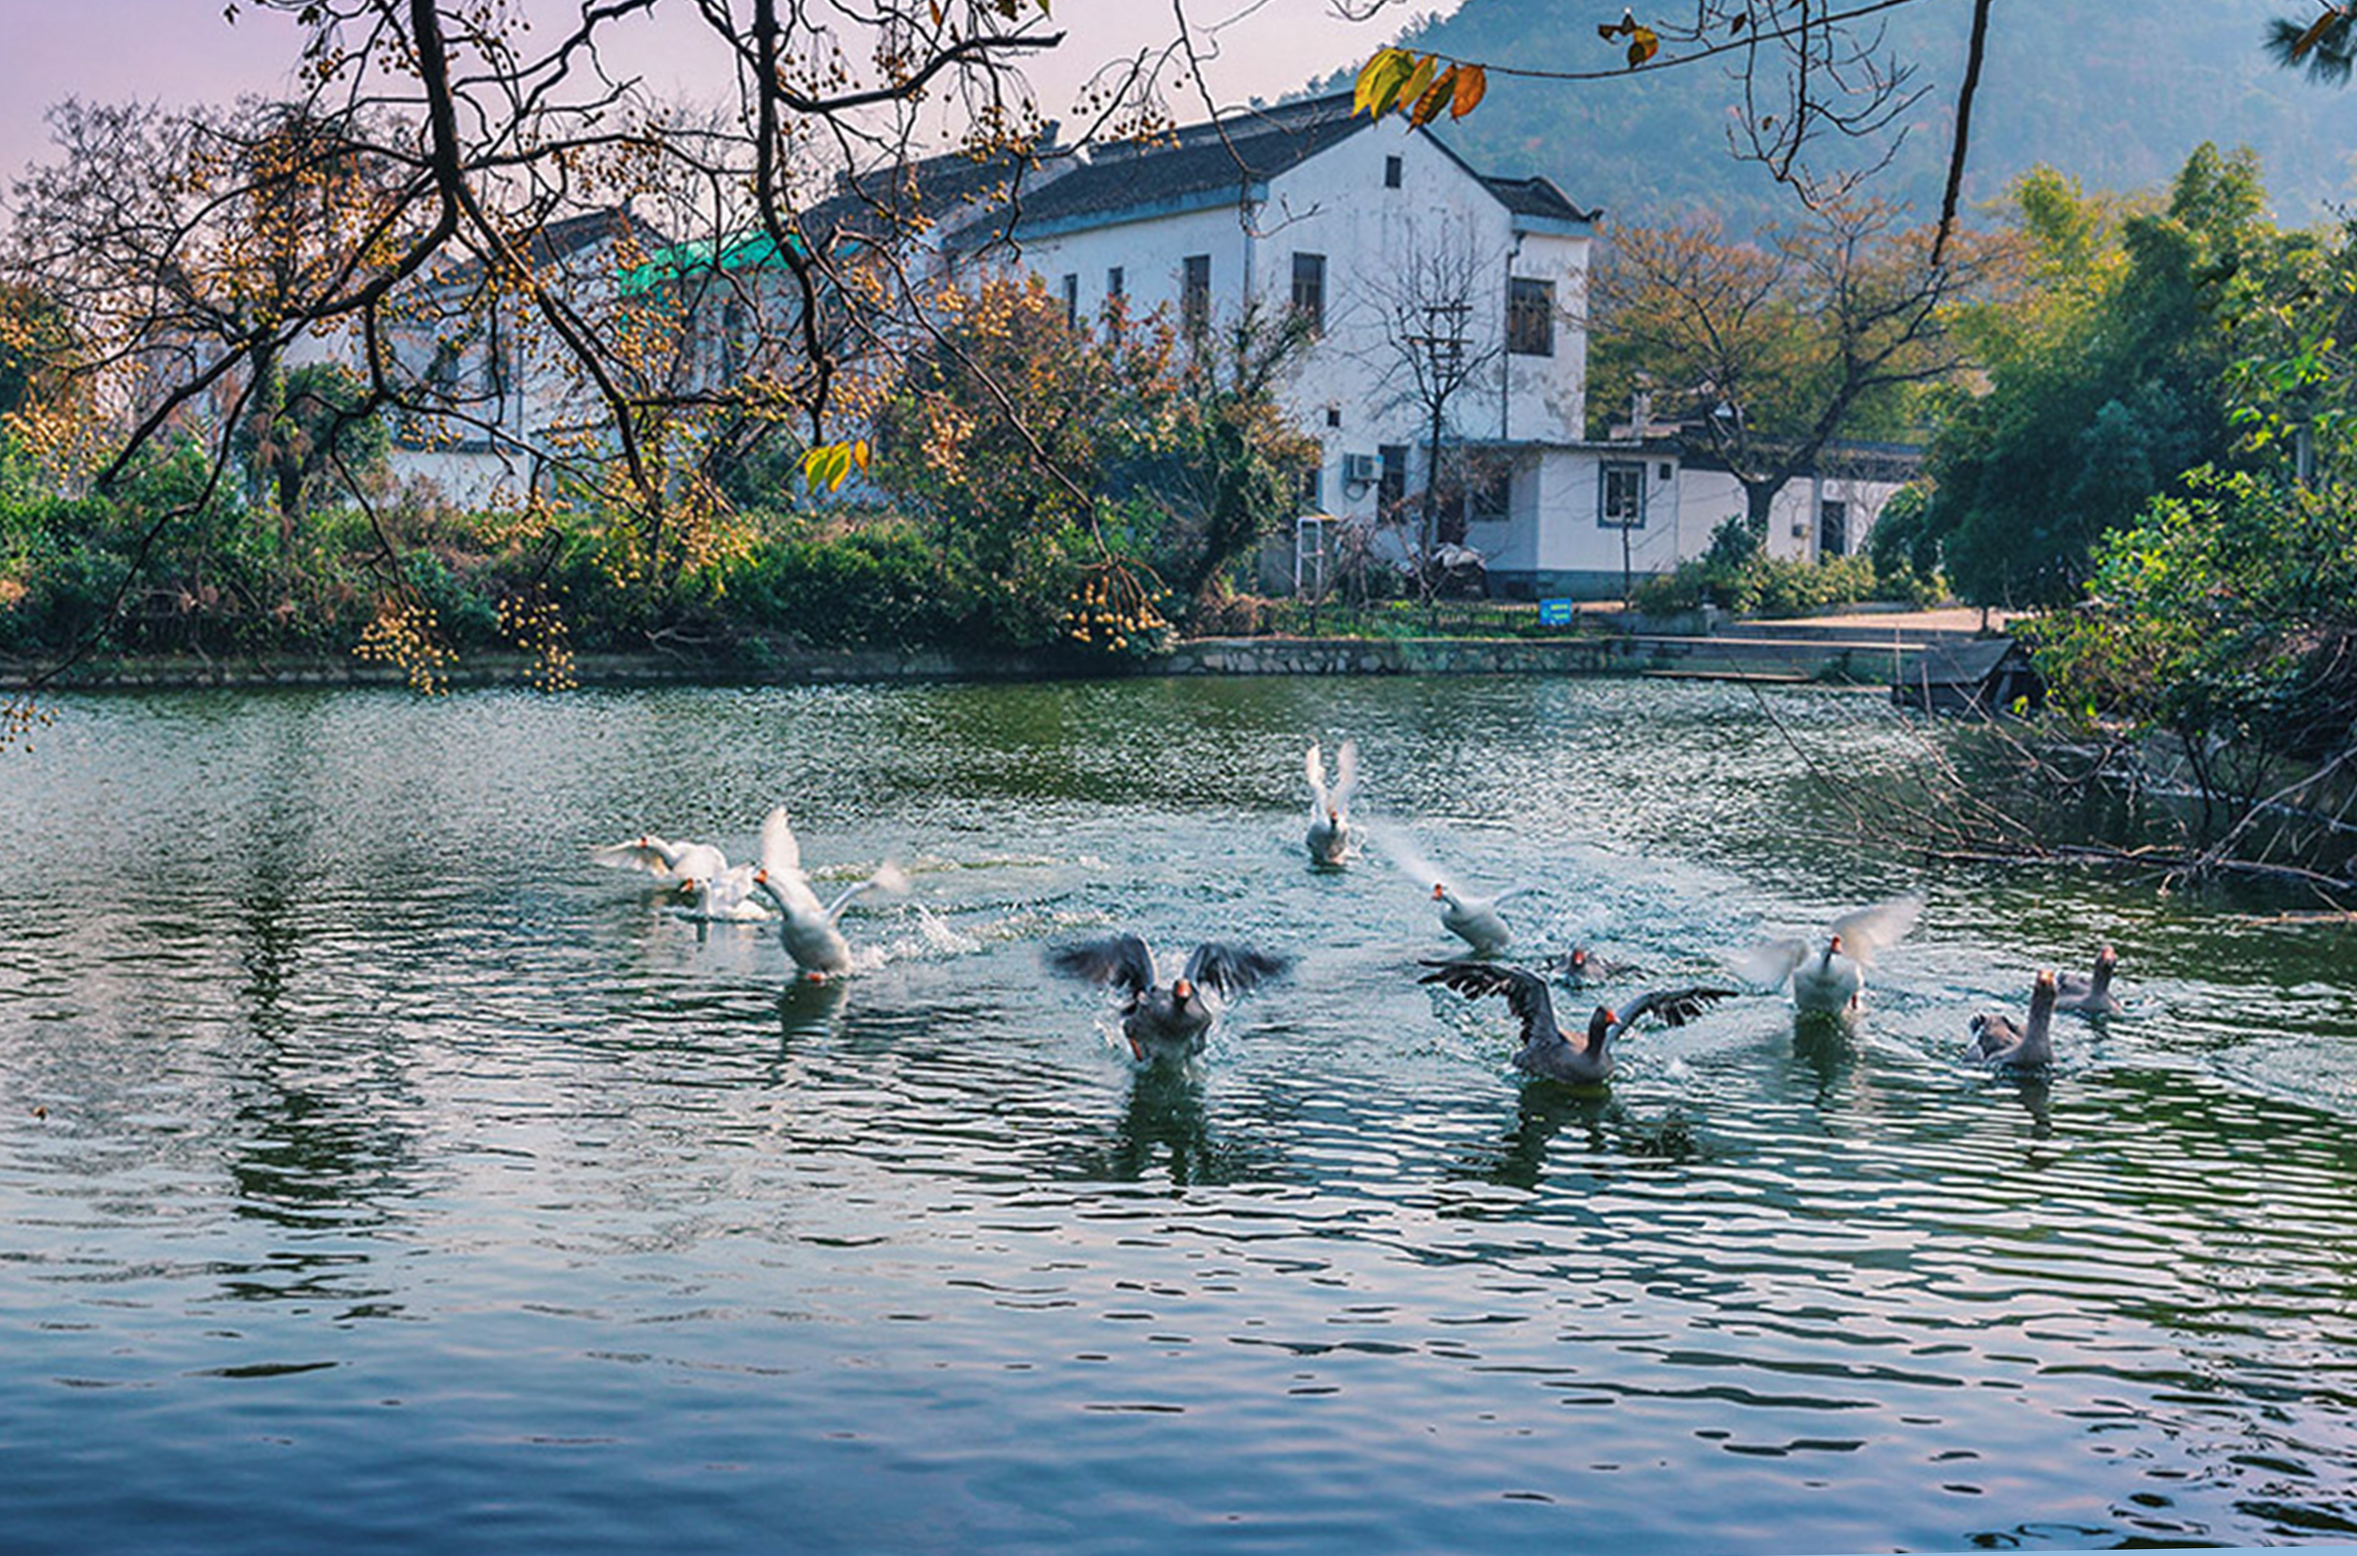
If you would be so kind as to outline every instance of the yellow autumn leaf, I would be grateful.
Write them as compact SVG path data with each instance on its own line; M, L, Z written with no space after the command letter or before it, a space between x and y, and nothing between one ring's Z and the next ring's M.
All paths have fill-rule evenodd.
M1436 117L1444 103L1451 101L1453 96L1453 80L1457 67L1453 65L1439 73L1422 94L1416 97L1409 112L1411 127L1422 127Z
M1634 29L1627 51L1628 64L1633 68L1643 65L1657 53L1659 48L1659 37L1650 29L1640 25Z
M1406 105L1412 105L1418 102L1431 86L1438 65L1437 56L1426 55L1418 61L1398 94L1397 102Z

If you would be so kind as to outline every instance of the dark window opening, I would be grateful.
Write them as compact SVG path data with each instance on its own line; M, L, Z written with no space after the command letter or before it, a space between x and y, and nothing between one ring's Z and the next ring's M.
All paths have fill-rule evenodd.
M1181 298L1181 326L1190 333L1200 333L1208 326L1210 311L1211 260L1209 255L1195 255L1184 258Z
M1553 355L1554 286L1548 281L1516 277L1509 280L1506 332L1506 348L1511 354L1545 356Z
M1506 521L1511 511L1512 467L1502 464L1490 469L1476 469L1468 479L1466 512L1468 520L1482 522Z
M1405 499L1409 449L1406 445L1386 444L1378 448L1380 468L1377 499L1379 512L1386 513L1396 509Z
M1599 500L1599 527L1631 529L1643 527L1645 522L1645 470L1642 464L1605 464L1600 471Z
M1064 306L1065 322L1069 325L1077 325L1079 316L1079 302L1080 282L1077 273L1067 273L1061 279L1061 290Z
M1291 305L1294 312L1312 332L1322 332L1326 270L1326 258L1323 254L1295 253L1292 259L1292 282Z
M1402 188L1403 160L1400 155L1389 155L1385 157L1384 172L1384 186L1388 188Z
M1819 503L1818 552L1820 559L1838 558L1848 555L1849 543L1846 501L1826 500Z

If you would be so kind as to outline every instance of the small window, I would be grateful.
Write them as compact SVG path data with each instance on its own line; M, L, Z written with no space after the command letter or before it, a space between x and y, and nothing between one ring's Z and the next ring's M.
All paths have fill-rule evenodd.
M1317 513L1323 510L1323 463L1311 463L1302 473L1299 495L1301 507L1304 512Z
M1599 527L1630 529L1643 527L1645 520L1645 466L1637 463L1607 463L1601 467L1599 490Z
M1402 187L1403 159L1398 155L1387 155L1384 164L1384 187L1396 189Z
M1327 428L1340 428L1343 424L1343 417L1341 408L1338 403L1329 403L1325 409L1325 420Z
M1190 333L1200 333L1208 326L1210 311L1211 261L1209 255L1192 255L1184 258L1181 298L1181 326Z
M1818 552L1821 559L1839 558L1847 555L1849 550L1849 538L1846 501L1824 500L1819 503L1819 523Z
M1079 317L1079 301L1080 281L1076 272L1063 275L1061 282L1061 293L1064 305L1065 322L1069 325L1077 325Z
M1125 296L1125 280L1124 267L1114 266L1108 269L1106 276L1106 294L1109 299Z
M1493 468L1476 470L1468 483L1466 513L1469 522L1499 522L1509 518L1511 509L1512 465L1501 464Z
M1664 461L1657 464L1656 469L1656 481L1663 483L1670 482L1674 476L1674 467L1670 462Z
M1515 277L1509 280L1506 332L1507 351L1522 355L1549 356L1553 354L1554 292L1552 282Z
M1297 253L1292 256L1292 282L1291 305L1293 312L1305 321L1307 328L1313 332L1322 332L1326 260L1323 254Z
M1408 450L1406 445L1387 444L1378 446L1380 469L1377 498L1379 512L1395 509L1404 501L1406 494Z

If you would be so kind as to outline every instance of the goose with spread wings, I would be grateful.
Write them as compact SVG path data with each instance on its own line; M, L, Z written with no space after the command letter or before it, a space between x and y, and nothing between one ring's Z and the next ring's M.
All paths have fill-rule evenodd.
M1342 866L1356 849L1348 811L1358 780L1357 749L1354 741L1345 740L1337 752L1334 785L1327 787L1320 745L1314 742L1306 749L1305 766L1311 797L1311 823L1305 841L1312 864L1330 868Z
M1140 935L1126 934L1052 948L1045 954L1048 966L1058 973L1114 989L1121 995L1122 1031L1136 1060L1180 1059L1201 1051L1218 1010L1206 993L1226 997L1242 993L1287 971L1292 958L1224 941L1204 941L1190 953L1180 974L1166 984L1157 980L1152 952Z
M781 917L780 934L785 950L806 978L822 979L851 971L851 949L836 924L851 901L870 891L902 892L907 889L906 876L889 860L869 876L845 888L830 902L822 903L801 867L800 850L785 807L779 806L764 821L761 836L761 864L752 877L752 887L775 907Z
M1434 881L1431 894L1443 927L1467 943L1476 955L1492 955L1504 950L1512 941L1512 931L1499 909L1500 904L1521 892L1525 888L1514 888L1490 898L1462 896L1442 881Z
M1444 985L1471 998L1500 993L1521 1023L1521 1047L1512 1060L1516 1067L1535 1075L1576 1084L1595 1085L1608 1081L1616 1066L1611 1044L1644 1016L1652 1014L1671 1027L1681 1025L1736 991L1727 987L1699 986L1648 991L1618 1010L1602 1005L1595 1007L1585 1034L1568 1033L1557 1025L1547 979L1526 969L1486 962L1457 960L1421 964L1434 969L1418 981Z
M1745 980L1770 987L1790 980L1795 1008L1805 1012L1837 1013L1857 1010L1867 968L1877 954L1911 932L1924 907L1923 897L1909 895L1854 911L1834 921L1822 943L1789 938L1756 945L1735 960L1735 969Z
M666 884L680 884L692 881L714 881L725 875L729 869L723 852L716 846L698 842L673 842L652 834L642 834L634 838L593 849L591 860L606 867L634 870L652 875Z

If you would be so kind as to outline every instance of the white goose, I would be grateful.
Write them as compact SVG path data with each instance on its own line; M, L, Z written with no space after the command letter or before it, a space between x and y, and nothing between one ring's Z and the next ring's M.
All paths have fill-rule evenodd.
M636 870L673 885L692 880L715 880L729 870L723 852L713 845L693 842L675 843L649 833L592 850L591 860L606 867Z
M1339 868L1356 849L1349 819L1349 807L1358 781L1356 741L1345 740L1337 752L1334 784L1330 791L1325 784L1321 748L1314 742L1306 749L1305 768L1311 795L1311 823L1305 842L1313 865Z
M1512 940L1512 933L1497 905L1517 893L1511 890L1492 898L1460 897L1443 882L1436 881L1432 888L1432 900L1440 905L1439 916L1442 926L1463 940L1479 955L1492 955L1504 949Z
M1866 968L1878 953L1910 932L1924 908L1923 897L1910 895L1855 911L1835 921L1821 946L1795 938L1765 942L1735 958L1734 965L1740 976L1754 983L1772 986L1790 979L1795 1007L1804 1012L1838 1013L1857 1009L1864 985Z
M816 980L847 973L852 967L851 949L835 923L849 903L871 889L897 893L907 890L906 876L888 860L875 873L843 890L831 903L822 904L801 867L799 846L791 828L786 807L779 806L765 819L761 834L761 864L751 877L752 888L774 905L781 917L780 936L787 953L806 977Z

